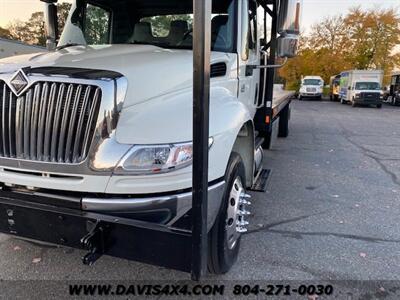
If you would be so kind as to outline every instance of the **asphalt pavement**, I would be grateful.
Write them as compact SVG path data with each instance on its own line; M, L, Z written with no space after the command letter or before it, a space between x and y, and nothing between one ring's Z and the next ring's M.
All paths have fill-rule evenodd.
M345 292L347 282L356 280L373 281L400 281L400 108L384 105L382 109L362 107L353 108L348 105L326 101L296 101L293 106L289 139L276 139L272 150L266 152L265 168L272 169L267 194L254 193L250 231L243 236L240 255L237 263L229 273L221 277L207 276L209 280L238 280L291 281L320 282L328 280L343 281L339 286ZM83 266L80 259L84 252L76 250L45 246L0 235L0 280L177 280L188 280L188 274L109 257L103 257L91 267ZM362 295L369 299L380 296L390 296L384 286L374 286ZM400 291L392 288L391 294Z

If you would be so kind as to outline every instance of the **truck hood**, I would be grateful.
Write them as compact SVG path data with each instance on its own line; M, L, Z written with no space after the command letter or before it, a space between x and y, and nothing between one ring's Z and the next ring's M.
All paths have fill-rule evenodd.
M64 67L85 68L101 70L105 70L117 72L128 78L128 89L124 107L128 107L169 93L178 91L192 86L193 66L192 59L193 55L191 50L179 50L165 49L150 45L109 45L105 46L75 46L53 52L39 53L12 57L0 60L0 73L10 73L26 67ZM213 52L211 60L213 62L230 61L229 55L223 53Z

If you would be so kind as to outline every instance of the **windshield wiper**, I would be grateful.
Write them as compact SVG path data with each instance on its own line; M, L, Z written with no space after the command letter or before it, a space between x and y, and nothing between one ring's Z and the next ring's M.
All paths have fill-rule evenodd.
M71 47L78 46L84 46L83 44L75 43L67 43L67 44L57 47L56 50L60 50Z

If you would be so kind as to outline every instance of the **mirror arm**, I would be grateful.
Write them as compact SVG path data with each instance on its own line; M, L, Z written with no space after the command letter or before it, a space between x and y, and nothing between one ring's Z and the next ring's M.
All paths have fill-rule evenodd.
M42 0L40 1L45 3L45 10L44 14L46 26L46 45L48 50L51 51L55 49L57 44L58 32L57 8L56 4L59 0Z
M246 76L252 76L254 70L259 69L265 69L280 68L287 64L288 58L285 58L283 63L282 64L274 65L247 65L246 68Z
M256 70L257 69L263 69L276 68L280 68L287 64L288 58L284 58L284 62L282 64L274 65L258 65L254 66Z

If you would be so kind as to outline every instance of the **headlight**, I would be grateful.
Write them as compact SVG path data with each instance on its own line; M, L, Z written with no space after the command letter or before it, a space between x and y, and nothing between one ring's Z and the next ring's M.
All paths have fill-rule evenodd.
M356 99L357 98L360 98L361 94L355 94Z
M131 150L127 153L119 163L115 171L116 174L131 174L140 175L165 173L189 166L193 160L193 146L191 142L189 143L172 144L162 145L139 145L133 146ZM210 138L209 143L209 147L211 147L214 139Z

